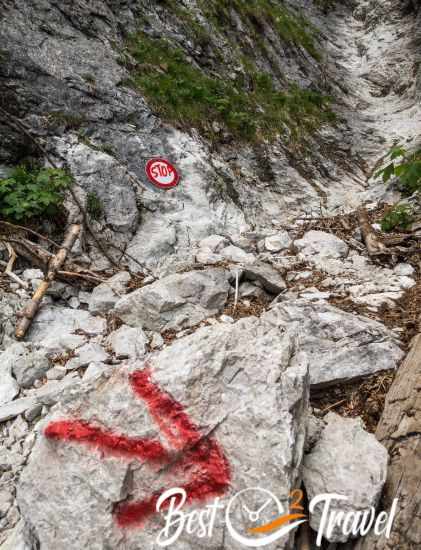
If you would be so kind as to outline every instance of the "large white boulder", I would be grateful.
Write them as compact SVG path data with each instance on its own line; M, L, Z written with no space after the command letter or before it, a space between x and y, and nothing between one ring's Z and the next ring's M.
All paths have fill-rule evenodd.
M289 493L299 484L299 470L303 454L309 388L306 357L298 351L294 332L267 319L247 318L233 324L221 324L200 329L150 357L148 363L140 362L115 370L109 379L93 380L79 393L61 403L40 425L38 441L22 474L18 490L18 504L22 515L41 547L59 550L78 550L82 548L145 549L158 548L156 539L164 523L154 514L130 529L122 529L118 523L117 503L121 503L120 512L138 511L144 508L124 508L130 501L146 501L164 490L192 482L200 484L199 494L206 494L209 482L224 507L241 490L256 487L273 492L286 510ZM223 544L233 550L244 548L223 528L224 511L218 512L212 538L200 538L184 531L172 547L186 550L219 550ZM160 465L142 457L140 438L155 441L171 453ZM268 499L267 493L251 491L245 501L251 509L261 508ZM118 439L90 439L87 424L108 434L120 434ZM234 509L235 527L247 536L250 521ZM84 420L74 432L66 432L66 424L50 424L54 422ZM185 512L203 509L208 502L200 499L184 507ZM277 541L277 549L291 548L294 533ZM273 518L274 508L262 510L258 524ZM120 442L123 435L130 438L135 447ZM129 453L129 449L139 449L138 458ZM79 428L83 437L77 442Z
M300 344L300 348L308 354L310 363L310 378L313 388L349 381L390 369L396 369L404 355L396 335L380 323L368 318L346 312L324 302L314 302L304 299L283 301L267 313L277 323L282 322L286 326L292 326L296 327Z
M329 259L335 259L344 258L348 255L349 248L347 244L333 234L315 230L311 230L305 234L302 238L294 242L295 247L306 257L311 256L317 256L318 258Z
M220 268L212 268L201 271L194 271L170 275L125 296L118 301L114 309L114 313L130 326L139 327L149 330L160 331L171 329L180 329L196 325L201 321L220 312L226 303L230 286L228 280L228 272Z
M326 425L320 438L309 454L304 458L303 479L309 500L319 495L329 493L344 496L346 500L333 500L329 510L334 513L343 512L358 512L377 506L386 479L388 460L388 452L377 440L374 435L366 432L360 419L343 418L334 413L330 413L325 417ZM325 528L322 535L332 542L346 542L350 536L343 534L341 522L329 533ZM321 524L323 505L319 503L310 515L310 524L314 530L318 530Z

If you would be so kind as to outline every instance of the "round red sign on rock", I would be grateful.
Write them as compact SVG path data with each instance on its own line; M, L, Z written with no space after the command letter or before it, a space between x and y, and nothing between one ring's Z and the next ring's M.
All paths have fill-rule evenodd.
M145 168L147 176L153 185L162 189L167 189L175 187L178 185L180 178L178 172L172 164L166 160L161 158L153 158L148 161Z

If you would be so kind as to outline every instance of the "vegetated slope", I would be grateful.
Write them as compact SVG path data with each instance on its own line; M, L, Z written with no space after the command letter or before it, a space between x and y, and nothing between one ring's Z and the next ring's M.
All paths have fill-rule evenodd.
M157 534L146 530L123 536L113 523L111 509L137 496L138 481L146 493L163 485L124 461L103 472L102 456L34 434L33 428L55 403L57 418L83 418L131 435L156 434L156 428L128 386L126 356L131 370L151 359L157 383L182 402L199 425L219 430L215 436L235 465L235 487L251 485L255 477L276 482L274 492L287 495L299 484L306 437L310 387L323 390L325 412L351 400L342 383L384 371L380 399L370 403L371 379L367 379L355 412L375 425L392 372L404 355L398 336L378 322L388 308L395 316L406 291L415 287L415 268L405 263L383 266L371 261L358 237L358 221L351 217L290 224L297 215L311 216L351 209L366 198L378 199L384 192L383 184L372 189L370 177L394 140L417 144L420 116L417 103L416 8L396 1L357 1L345 6L333 1L211 0L74 2L43 0L19 3L0 0L1 95L0 158L8 167L27 162L31 166L13 171L3 188L14 199L2 216L48 215L39 211L40 194L21 212L16 193L32 189L33 182L58 183L60 194L68 184L64 172L37 167L49 156L73 174L73 189L85 206L96 235L113 245L124 245L148 278L131 278L119 252L121 272L89 294L63 284L34 321L31 340L16 348L9 345L21 299L9 292L1 293L0 333L9 367L3 372L8 393L2 412L2 437L12 449L6 515L2 538L25 535L32 548L67 548L103 544L115 548L149 546ZM153 191L147 184L143 166L150 156L167 156L181 172L181 186L169 192ZM92 243L86 256L76 249L74 257L98 270L108 264ZM64 430L49 433L69 439L75 426L86 440L86 425L64 421ZM15 353L23 353L31 368L12 368ZM42 273L24 274L34 288ZM71 218L78 213L72 201L65 202ZM255 433L258 444L250 448L249 432ZM27 135L28 131L40 141L42 152ZM261 315L276 296L280 303ZM376 466L369 451L359 455ZM117 437L124 455L127 439ZM157 392L146 379L149 397ZM92 471L101 476L99 492ZM99 429L90 431L94 445ZM171 401L177 416L182 409ZM344 472L339 451L338 470ZM45 356L54 351L52 364Z
M34 134L41 137L50 151L64 160L87 195L95 192L102 204L102 233L120 244L128 244L130 252L149 268L176 250L186 249L190 241L221 229L236 233L249 227L267 227L286 222L299 213L319 212L321 207L332 211L355 205L366 184L365 167L350 124L355 116L343 107L352 91L341 88L342 72L337 66L347 61L347 50L338 62L325 52L332 47L338 21L352 21L351 7L265 0L252 3L244 1L168 2L107 2L62 4L55 2L30 2L18 7L12 2L3 3L0 31L2 107L23 119ZM152 194L145 186L144 166L149 156L166 156L176 163L184 176L179 190L164 194ZM37 153L22 133L2 124L0 158L7 163L18 163ZM145 245L146 238L158 226L161 234Z

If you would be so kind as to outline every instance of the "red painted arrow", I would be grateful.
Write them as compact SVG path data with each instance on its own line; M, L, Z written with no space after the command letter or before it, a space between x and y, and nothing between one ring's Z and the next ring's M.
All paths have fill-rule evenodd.
M199 429L190 418L179 403L152 381L150 368L134 372L130 377L130 384L135 394L145 402L152 418L176 453L166 449L160 441L154 439L134 438L108 431L81 420L66 420L49 423L44 432L46 438L79 443L101 451L104 456L117 456L123 459L135 460L168 467L170 471L178 471L189 475L190 481L182 485L187 494L187 503L200 502L222 495L228 487L231 477L229 464L219 444L212 438L203 436ZM148 518L156 513L156 503L164 488L143 501L126 501L119 504L114 512L117 523L122 527L141 525Z

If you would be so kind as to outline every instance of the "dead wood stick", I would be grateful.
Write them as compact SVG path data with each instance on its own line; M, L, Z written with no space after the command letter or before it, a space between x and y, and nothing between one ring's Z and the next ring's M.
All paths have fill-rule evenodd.
M363 238L369 255L374 256L384 254L388 254L387 247L379 240L374 231L370 223L368 216L367 210L363 207L358 210L358 219Z
M13 248L9 243L5 243L9 256L9 262L8 262L4 273L11 279L22 287L27 290L29 287L28 283L19 278L14 272L13 274L13 269L17 256Z
M16 328L15 335L17 339L22 339L25 335L33 320L39 308L41 301L50 285L54 280L58 271L64 263L68 253L71 249L80 233L81 229L81 224L72 224L66 232L62 246L57 253L50 261L48 266L48 270L42 282L35 292L31 300L22 312Z
M60 245L54 241L47 237L25 226L15 224L2 220L0 220L0 225L13 229L18 229L33 235L57 248L60 248Z
M69 271L65 271L61 270L57 272L57 277L69 279L67 278L78 278L86 280L91 282L104 283L108 282L104 279L96 276L83 273L79 272Z
M121 298L122 294L105 279L104 279L92 274L82 273L80 272L58 271L56 275L64 279L67 278L80 278L91 282L95 282L103 284L108 286L115 295Z
M5 243L6 247L10 242L15 244L14 250L16 250L18 254L32 263L34 262L45 271L48 269L48 265L51 259L54 255L41 247L35 243L23 238L18 239L16 238L5 236L7 237L0 237L0 242ZM93 282L103 283L107 284L107 280L84 268L73 262L66 260L64 265L65 269L57 271L56 278L67 280L69 278L78 278L87 280Z
M8 237L0 237L0 242L7 243L12 243L17 254L25 258L31 263L35 263L41 267L45 270L47 269L48 263L53 255L38 245L34 243L23 238L15 238L6 236Z

